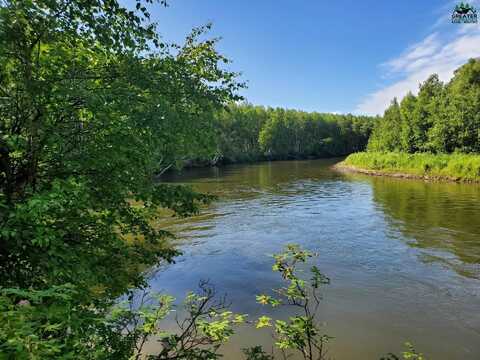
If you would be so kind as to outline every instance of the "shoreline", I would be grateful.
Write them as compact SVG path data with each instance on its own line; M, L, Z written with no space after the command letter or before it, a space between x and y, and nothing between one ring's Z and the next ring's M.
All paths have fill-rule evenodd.
M226 166L237 165L253 165L257 164L273 162L292 161L298 161L321 160L326 160L343 159L342 161L351 154L347 154L348 155L328 156L317 157L311 156L307 157L303 157L275 158L267 158L265 157L251 160L231 161L219 161L214 163L206 161L189 161L184 164L181 168L182 170L186 169L190 169L211 168L216 167L221 168ZM172 167L167 170L163 173L167 173L176 171L176 169Z
M456 177L435 175L425 175L415 174L403 172L392 172L381 170L375 170L362 168L355 166L346 164L345 165L343 161L332 166L332 168L338 171L348 173L358 173L367 175L381 177L381 176L401 179L416 180L421 180L427 182L446 182L464 184L480 184L480 179L478 180L464 179Z

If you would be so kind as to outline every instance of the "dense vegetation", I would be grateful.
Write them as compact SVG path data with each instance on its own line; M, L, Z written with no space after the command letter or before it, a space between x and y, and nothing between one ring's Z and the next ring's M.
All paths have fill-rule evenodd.
M374 124L375 118L363 116L311 113L300 111L277 108L268 108L246 104L238 105L233 104L216 114L219 129L218 142L218 148L215 160L228 163L260 160L293 159L342 156L355 152L364 150Z
M480 60L471 59L470 61L456 70L454 76L447 84L442 84L437 75L433 75L420 85L418 96L409 93L399 102L394 99L374 128L367 147L368 154L349 156L346 163L370 169L403 172L419 175L448 177L469 180L480 180L480 160L476 154L480 152ZM452 153L461 154L453 156L439 155ZM398 152L402 154L385 154L385 152ZM408 156L404 153L415 154L415 156Z
M0 302L0 351L2 358L29 359L65 358L127 358L133 354L138 340L138 332L127 332L128 314L117 320L109 315L115 298L145 283L142 269L163 259L171 262L174 252L165 241L169 234L154 225L159 208L169 208L181 216L193 213L210 198L183 187L157 184L154 177L176 159L214 153L215 145L211 140L215 133L213 114L225 103L240 99L234 94L240 86L234 73L223 69L228 60L215 50L216 40L203 39L207 27L193 30L182 45L164 44L157 35L155 25L148 22L149 14L145 4L138 0L133 10L126 9L115 0L75 1L9 1L1 1L0 16Z
M480 60L473 59L455 71L455 75L447 84L443 84L436 75L431 75L425 82L420 85L418 96L407 94L399 103L394 99L382 118L375 127L368 145L368 151L398 151L411 153L420 152L445 153L459 152L466 153L480 153Z
M220 123L226 128L222 145L227 157L260 150L279 157L342 154L363 148L370 126L359 119L239 106L220 112L228 104L240 100L236 93L243 85L236 80L236 74L223 67L230 62L215 50L216 40L205 38L206 27L194 29L181 46L161 42L146 6L153 1L136 0L131 11L115 0L44 0L32 1L2 0L0 6L0 358L8 359L137 359L144 355L143 347L150 338L161 339L155 359L216 359L220 345L232 334L234 324L245 323L245 315L228 312L208 284L202 283L200 295L190 293L185 300L178 331L172 334L164 333L159 322L171 312L174 300L166 295L139 296L138 292L146 283L144 270L160 261L172 261L176 253L168 244L169 234L156 225L160 210L169 209L180 217L192 214L212 198L185 187L158 183L155 177L176 162L186 159L211 157L218 153L218 116L232 117ZM312 308L319 302L309 297L329 281L313 266L310 279L301 279L295 274L296 265L304 262L312 255L292 245L275 259L275 268L288 284L277 293L281 300L265 295L259 297L259 302L276 306L282 301L300 307L301 313L287 321L276 321L274 329L278 347L286 351L297 351L306 359L321 359L327 337L320 332ZM271 359L259 347L245 350L249 359ZM262 317L255 323L258 328L270 325L270 319ZM307 142L299 142L307 134L313 137ZM261 115L249 117L250 110ZM119 296L126 302L117 304Z
M361 168L375 171L377 170L387 174L389 173L393 174L397 173L435 179L448 179L453 180L476 181L480 179L480 155L466 154L442 154L420 153L411 154L398 152L386 153L364 152L350 155L343 163L347 165L357 166Z

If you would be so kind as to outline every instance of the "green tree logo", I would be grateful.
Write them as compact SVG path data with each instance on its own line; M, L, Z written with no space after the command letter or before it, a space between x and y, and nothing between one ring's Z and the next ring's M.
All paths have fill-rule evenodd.
M467 3L461 2L461 3L455 6L452 16L452 22L455 23L476 23L478 22L477 13L476 9L471 5Z

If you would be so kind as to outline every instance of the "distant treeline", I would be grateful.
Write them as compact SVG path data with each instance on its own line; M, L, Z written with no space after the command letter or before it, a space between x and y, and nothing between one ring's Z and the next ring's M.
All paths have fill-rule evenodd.
M368 151L384 152L389 151L413 153L420 152L447 153L457 152L466 153L480 153L480 61L473 59L456 70L453 78L446 85L440 81L437 75L431 75L425 82L420 85L418 96L408 93L399 104L395 98L375 127L368 145Z
M360 151L365 149L376 119L368 116L341 115L326 113L307 112L277 108L268 108L246 104L232 104L216 114L218 130L218 146L215 161L225 163L254 161L259 160L275 160L341 156Z

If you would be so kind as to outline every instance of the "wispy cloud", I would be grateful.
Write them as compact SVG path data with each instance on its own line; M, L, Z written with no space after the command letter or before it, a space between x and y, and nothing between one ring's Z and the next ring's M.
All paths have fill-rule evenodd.
M408 47L402 54L380 65L382 70L388 79L397 79L367 96L356 106L355 113L381 114L394 97L401 98L409 91L416 93L420 82L424 82L429 75L436 73L442 81L448 81L453 75L454 70L471 58L480 57L480 24L453 25L442 18L433 26L435 30L421 41ZM455 30L452 34L452 26L456 26Z
M432 33L420 42L411 46L400 56L396 58L392 59L386 63L381 65L383 66L393 73L400 72L405 70L409 70L409 68L414 68L421 64L434 54L439 48L441 44L437 33Z

